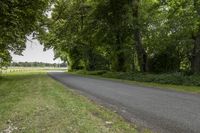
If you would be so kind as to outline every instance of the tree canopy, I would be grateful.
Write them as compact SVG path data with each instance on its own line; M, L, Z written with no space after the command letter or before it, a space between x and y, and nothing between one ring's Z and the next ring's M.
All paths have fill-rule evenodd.
M16 0L10 1L5 0L1 2L0 14L1 18L0 25L1 34L0 41L1 47L0 58L10 60L4 57L9 55L9 50L19 53L24 49L25 35L35 32L39 34L38 39L44 44L46 48L53 48L56 56L67 62L71 70L83 69L88 70L106 70L122 72L130 72L134 71L147 72L167 72L190 71L193 73L200 73L200 0L59 0L51 1L52 18L44 15L51 2L47 0L28 1L20 2Z
M11 60L10 52L13 52L20 55L25 48L26 46L25 44L28 39L27 36L34 33L34 34L38 33L40 29L44 26L43 22L46 17L45 13L49 7L51 2L49 1L51 0L33 0L35 1L27 0L1 0L0 3L0 55L0 67L8 65Z

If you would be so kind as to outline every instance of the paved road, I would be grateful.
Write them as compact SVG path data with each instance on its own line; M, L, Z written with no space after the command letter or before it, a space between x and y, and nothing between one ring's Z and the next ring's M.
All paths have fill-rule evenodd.
M154 132L173 133L200 133L200 95L182 93L173 91L152 88L140 87L136 86L115 81L100 79L93 78L89 78L62 73L49 73L50 76L68 86L98 98L104 102L108 104L119 107L124 114L122 114L132 120L138 124L144 124L144 126L151 128Z

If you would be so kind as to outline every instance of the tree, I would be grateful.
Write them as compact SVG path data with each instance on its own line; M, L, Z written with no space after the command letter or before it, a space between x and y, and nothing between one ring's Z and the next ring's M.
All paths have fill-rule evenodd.
M37 33L37 32L42 26L44 15L50 4L50 0L36 0L32 1L24 0L19 1L17 0L1 0L0 3L0 54L1 66L7 65L10 61L11 57L9 52L13 52L16 54L21 54L22 52L25 48L25 44L28 39L27 36L33 33L33 32Z
M143 46L142 37L141 27L140 20L140 0L132 0L132 4L133 16L133 21L134 25L133 23L134 28L133 29L133 33L135 44L136 49L137 53L138 59L140 70L141 72L145 72L148 71L148 59L147 54Z
M192 34L192 38L194 39L194 45L192 53L191 65L191 69L193 73L200 73L200 1L198 0L193 0L193 4L195 13L198 20L197 21L196 26L194 25L196 27L196 31Z
M190 1L186 0L123 0L101 0L97 1L83 0L71 0L67 1L63 0L57 0L52 11L52 18L47 19L46 28L40 34L40 38L47 48L54 48L57 57L62 57L62 59L67 61L73 71L75 69L96 70L103 69L120 72L129 72L137 70L141 72L175 72L183 70L186 71L190 70L197 74L200 70L200 40L199 15L199 0L194 0Z

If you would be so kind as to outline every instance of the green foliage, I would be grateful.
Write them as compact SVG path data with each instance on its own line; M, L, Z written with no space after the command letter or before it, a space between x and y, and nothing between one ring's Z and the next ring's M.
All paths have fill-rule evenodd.
M195 47L195 39L197 39L199 30L199 17L197 7L199 6L199 2L195 0L190 1L184 0L175 1L175 0L166 1L152 0L146 0L142 1L138 0L134 1L124 0L125 1L117 0L93 1L85 0L75 1L71 0L67 1L61 0L57 0L53 9L52 16L48 21L49 23L48 28L49 32L42 32L45 34L41 36L41 40L47 48L52 47L57 54L57 57L61 57L68 62L72 69L97 70L105 70L130 72L135 70L144 71L148 70L152 72L172 72L179 71L182 69L191 69L191 63L194 57L198 56L198 51L195 53L191 51L196 51L197 47Z
M113 77L114 79L115 75L118 79L127 79L135 81L145 82L149 82L165 84L184 85L195 86L200 86L200 76L196 75L191 76L187 76L180 73L166 74L148 74L132 73L134 74L126 73L119 73L117 74L111 74ZM111 77L110 76L106 74L102 76L109 77Z
M184 73L168 73L158 74L144 73L132 72L134 73L120 72L111 72L102 70L100 71L76 71L72 73L87 75L95 75L107 78L121 79L126 80L136 81L143 82L148 82L164 84L180 85L193 86L200 86L200 76L198 75L187 75Z
M33 0L35 1L27 0L1 0L0 3L0 55L0 67L2 66L6 66L11 60L10 53L8 52L13 52L16 54L21 54L21 52L25 49L25 45L27 38L28 40L27 36L34 32L35 32L35 35L39 29L43 26L42 21L45 17L44 16L45 12L49 6L50 0Z
M2 69L2 67L5 67L9 65L11 61L11 57L9 52L4 50L5 51L1 50L0 51L0 69Z
M83 1L78 2L76 1L70 1L66 2L61 0L56 2L55 7L53 10L52 17L49 21L50 21L49 32L40 37L41 39L47 47L53 47L55 51L58 55L62 55L66 52L65 57L69 64L71 69L81 69L91 70L112 69L118 71L124 71L128 65L125 65L126 61L125 58L132 55L133 51L131 49L130 42L130 38L128 38L129 30L128 26L127 28L128 20L127 23L122 22L123 18L127 19L127 15L123 13L129 11L127 7L123 6L125 2L120 1L116 3L116 2L103 1L99 2ZM123 11L119 10L119 9L123 8ZM65 8L65 10L62 9Z
M59 57L68 63L71 70L108 70L118 72L129 72L138 71L143 72L147 71L152 72L177 72L181 70L186 70L195 73L200 73L200 21L199 0L168 0L166 1L154 0L97 0L93 1L89 0L42 0L30 1L24 0L20 1L16 0L10 1L4 0L0 2L1 5L0 10L0 48L1 64L5 65L10 61L9 50L19 55L24 50L27 35L34 33L47 48L53 48L55 52L55 58ZM50 6L51 16L45 15Z
M78 74L89 75L102 75L108 72L109 71L104 70L92 71L79 70L77 71L72 71L70 72L74 72Z
M149 70L152 72L160 73L167 72L178 72L180 69L180 63L181 59L179 59L179 56L176 49L171 46L172 47L169 47L164 50L159 52L160 53L155 53L149 60Z

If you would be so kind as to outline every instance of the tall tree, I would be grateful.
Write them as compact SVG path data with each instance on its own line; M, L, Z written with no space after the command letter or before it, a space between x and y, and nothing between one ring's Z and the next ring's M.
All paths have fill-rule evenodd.
M15 53L16 54L21 54L21 52L25 49L25 45L27 38L28 40L27 36L34 32L37 32L38 30L42 25L42 20L44 17L45 13L48 8L50 4L50 0L33 0L35 1L27 0L1 0L0 3L0 55L0 63L1 65L5 65L8 63L2 63L5 62L9 62L11 58L11 57L9 52L11 51Z
M195 33L193 33L193 36L192 34L194 41L194 46L192 54L191 67L192 72L195 73L200 73L200 1L198 0L193 0L194 8L197 15L198 19L197 29Z
M140 71L143 72L149 71L148 70L148 59L147 54L143 46L142 37L141 29L140 18L140 0L132 0L132 4L133 16L134 29L133 32L135 44L136 49L138 58L139 65L140 67Z
M57 0L53 10L52 17L49 21L48 29L42 37L41 37L46 47L50 47L54 48L56 55L66 59L72 67L72 69L82 69L91 70L106 69L114 71L122 71L126 72L136 69L142 72L150 71L153 72L172 72L191 69L195 73L200 72L200 49L199 41L200 43L199 8L199 0L194 0L190 1L186 0L125 0L100 0L96 1L86 0L68 0Z

